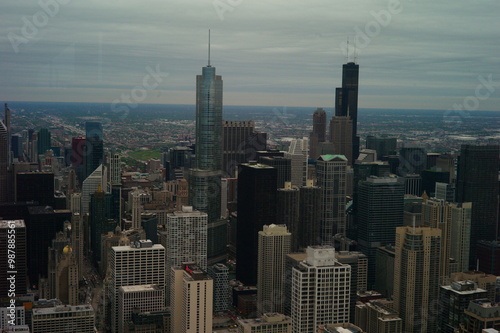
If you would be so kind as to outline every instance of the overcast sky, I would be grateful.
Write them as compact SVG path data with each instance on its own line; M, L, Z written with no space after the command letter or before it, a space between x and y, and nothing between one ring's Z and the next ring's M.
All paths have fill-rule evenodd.
M346 62L345 41L350 37L351 61L356 40L358 62L360 66L359 106L365 108L448 109L465 104L469 110L500 110L500 4L498 0L310 0L105 0L2 0L0 4L0 101L73 101L78 102L195 104L195 77L207 63L207 29L211 28L211 61L224 82L224 105L248 105L333 107L335 87L340 86L342 64ZM494 82L489 84L481 83L480 77ZM127 102L125 97L133 92L135 97ZM155 78L148 73L158 71ZM141 91L144 82L149 88ZM52 3L43 9L42 3Z

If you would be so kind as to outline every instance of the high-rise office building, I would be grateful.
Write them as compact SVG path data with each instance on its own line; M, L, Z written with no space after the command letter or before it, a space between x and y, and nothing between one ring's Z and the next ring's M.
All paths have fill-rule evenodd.
M136 190L131 193L132 195L131 212L132 210L132 228L138 230L140 229L141 225L141 215L143 211L143 207L141 201L141 195L144 195L143 191L139 190Z
M224 312L228 310L231 295L231 291L229 281L229 270L227 266L221 263L218 263L214 265L209 267L207 272L214 282L214 304L213 309L215 313L220 312Z
M20 172L16 174L15 195L17 202L36 201L40 205L54 206L55 201L54 198L54 173L50 172Z
M372 149L377 151L377 155L379 159L384 158L382 157L396 154L397 142L397 138L393 137L383 137L367 136L366 141L366 149Z
M456 195L457 202L472 202L472 207L470 249L470 266L476 265L476 248L478 240L485 240L487 241L496 240L498 229L498 199L499 189L498 174L500 162L499 154L500 149L499 145L480 146L466 145L462 145L458 165L458 171Z
M55 234L63 230L65 221L71 221L71 212L67 210L55 210L49 206L32 206L28 208L28 217L25 221L28 236L27 239L27 250L28 272L30 285L38 286L39 277L46 277L48 272L48 249L51 245L52 240Z
M426 199L422 204L422 220L424 226L441 229L442 233L441 242L441 258L440 281L443 285L447 283L451 273L467 271L469 267L469 255L470 237L471 217L472 203L448 203L441 199Z
M498 314L500 310L500 303L497 303L489 299L484 298L471 301L465 311L464 309L465 321L461 326L461 332L484 333L495 333L500 332L500 317Z
M38 149L37 147L38 153L39 155L44 154L45 154L46 151L51 149L51 135L50 131L46 128L41 128L38 132L37 137L37 141Z
M300 188L299 220L298 244L299 248L304 249L309 246L321 244L321 218L322 192L322 188L312 185L314 184L313 180L308 180L307 185Z
M291 182L291 160L287 158L280 156L263 156L258 159L258 162L263 164L268 165L277 169L277 188L284 188L286 182Z
M73 332L86 333L95 333L95 312L90 304L86 304L84 305L71 306L69 305L63 305L47 308L36 308L32 310L32 332L40 332L63 333Z
M290 253L291 235L288 231L286 225L265 225L259 233L258 263L257 286L258 290L257 295L257 309L259 313L270 313L274 312L283 313L284 309L285 266L285 256Z
M207 270L207 239L208 233L207 228L208 214L195 210L190 206L184 206L181 211L176 211L167 215L167 222L165 226L167 233L167 237L165 241L166 255L166 266L168 273L172 267L181 265L184 262L195 262L197 266L203 270Z
M254 286L257 282L258 233L266 225L275 224L276 220L277 169L266 165L254 163L247 164L241 164L238 178L237 231L237 263L236 275L238 280L249 286Z
M289 231L291 234L291 251L296 252L299 247L299 236L300 238L299 230L301 221L299 218L299 205L300 193L298 187L292 187L291 182L285 182L285 187L277 189L277 205L276 224L283 224L287 226Z
M101 255L102 250L101 241L102 235L114 230L119 225L119 221L113 219L112 212L112 204L111 200L112 198L111 194L104 192L99 183L97 190L93 193L91 195L89 214L90 245L92 252L92 256L95 261L99 263L102 260Z
M355 308L357 300L357 293L367 291L368 263L367 257L363 253L355 251L336 251L336 259L342 264L348 264L351 268L351 283L350 288L351 292L350 299L350 316L352 322L355 316Z
M459 331L461 323L462 325L465 321L465 317L464 310L466 310L470 302L477 299L487 298L487 291L478 287L476 282L470 281L455 281L448 285L443 285L440 287L439 308L439 317L438 322L439 328L439 332L446 333L453 333Z
M455 202L455 185L446 183L436 182L435 185L434 197L438 199L441 199L446 201L447 202Z
M292 185L297 186L305 186L307 181L308 163L308 157L309 141L307 137L300 139L293 139L290 143L288 152L285 152L284 157L291 160L291 179Z
M339 263L335 257L335 251L333 247L325 246L307 247L307 259L301 262L292 269L291 313L292 323L292 332L297 333L315 333L319 325L342 323L349 323L350 292L350 288L351 266Z
M326 141L326 114L325 110L321 108L317 108L313 114L313 131L310 133L309 142L310 147L309 148L310 157L316 160L319 155L319 144Z
M83 182L82 188L81 203L81 215L85 214L89 212L89 208L91 196L98 188L98 187L105 188L105 181L106 169L103 165L99 165Z
M441 242L441 230L436 228L420 227L398 227L396 230L394 292L394 307L398 312L403 321L403 332L415 333L437 332L437 314L439 291L439 277Z
M359 65L353 62L349 62L343 65L342 80L342 87L335 89L335 116L351 117L352 123L352 149L353 147L352 159L356 160L358 157L360 145L360 140L357 134L358 95L359 75Z
M113 184L111 185L121 184L121 167L120 154L119 154L115 152L112 152L108 153L108 171L109 169L108 183Z
M165 288L165 249L162 245L156 244L153 245L151 241L147 240L135 241L129 246L116 246L111 248L110 257L110 261L111 279L110 283L111 321L111 331L114 333L120 332L118 329L118 306L119 288L123 286L144 285L156 284L160 288Z
M267 134L255 131L255 125L254 121L223 121L223 171L230 177L235 177L239 164L243 163L247 163L251 160L257 160L257 151L267 150Z
M26 286L27 266L26 250L27 244L26 226L24 220L0 220L0 255L2 259L0 262L0 298L7 298L11 284L15 284L15 294L20 295L25 294L27 290ZM15 280L8 279L14 274ZM17 273L9 273L14 271Z
M104 162L104 154L103 133L102 124L99 122L93 122L89 121L85 123L86 138L86 142L84 154L84 179L93 173L96 168Z
M358 189L358 203L357 207L358 215L358 238L359 250L365 254L368 258L368 290L372 289L375 281L375 260L377 248L389 244L394 244L396 227L403 226L404 190L404 185L397 182L396 178L370 176L364 181L360 182Z
M397 174L401 176L405 176L409 174L420 174L421 171L426 169L427 165L427 153L424 147L418 144L405 144L405 146L400 148L399 155L399 165L397 170Z
M346 214L345 210L346 204L346 171L348 162L346 157L342 155L323 155L318 158L316 166L317 184L322 189L321 222L321 244L333 245L333 237L338 234L346 236Z
M240 319L237 321L238 325L238 333L252 333L256 332L269 333L292 333L292 323L291 318L279 313L265 313L262 317L251 319Z
M317 137L319 142L325 142L326 140L326 126L327 122L326 118L326 114L325 110L321 108L317 108L315 112L313 114L313 130L312 134L316 136Z
M348 116L333 116L330 122L330 142L332 142L334 147L335 154L344 155L348 160L349 165L354 165L353 154L353 150L352 143L353 145L352 134L352 119Z
M364 330L365 332L376 333L398 333L402 332L402 320L398 315L397 311L394 311L392 302L382 299L376 299L365 303L361 302L356 307L356 314L354 323Z
M171 332L188 333L211 333L213 321L213 281L208 274L193 263L185 263L180 266L174 267L170 271L172 283L170 287L171 301Z
M164 289L159 287L158 285L133 285L131 286L123 286L119 287L118 296L118 332L127 332L126 329L127 325L132 318L133 311L146 312L156 312L164 310Z

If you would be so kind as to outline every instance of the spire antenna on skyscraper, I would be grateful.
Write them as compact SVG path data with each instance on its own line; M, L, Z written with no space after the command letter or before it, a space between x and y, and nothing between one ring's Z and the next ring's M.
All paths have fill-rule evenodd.
M209 28L208 37L208 67L211 67L210 62L210 30Z
M346 64L349 60L349 35L347 38L347 43L346 58Z

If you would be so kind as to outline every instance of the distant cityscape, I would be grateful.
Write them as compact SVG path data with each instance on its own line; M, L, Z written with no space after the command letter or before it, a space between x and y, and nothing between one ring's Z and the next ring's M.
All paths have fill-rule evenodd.
M361 65L349 59L343 66L338 88L332 87L332 102L329 106L306 108L279 106L223 106L223 79L209 61L192 84L197 97L194 105L140 105L124 110L112 104L90 103L5 102L0 132L0 332L63 333L128 332L217 333L330 333L334 332L397 333L500 333L500 200L500 111L426 110L387 110L358 108Z

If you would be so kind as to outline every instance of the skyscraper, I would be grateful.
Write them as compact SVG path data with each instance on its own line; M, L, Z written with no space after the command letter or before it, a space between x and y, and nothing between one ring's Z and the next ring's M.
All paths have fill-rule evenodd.
M447 284L451 273L467 271L469 267L469 256L472 203L448 203L441 199L432 198L425 200L422 204L422 218L424 226L441 229L442 233L441 242L441 257L440 280L442 284Z
M167 232L166 249L167 253L166 257L167 273L172 267L180 265L184 262L195 262L197 266L203 270L207 270L207 214L199 211L193 210L192 206L184 206L181 211L174 212L167 215L167 223L165 227Z
M358 103L358 94L359 72L359 65L353 62L349 62L343 65L342 80L342 87L336 88L335 101L335 116L351 117L352 123L352 147L353 151L351 159L356 160L358 156L360 144L359 143L359 136L357 136L357 125Z
M181 266L173 267L170 271L172 283L170 287L171 301L171 332L188 333L212 333L213 311L213 281L208 274L193 263L183 263Z
M304 249L308 246L317 245L321 244L321 220L322 188L313 185L313 180L308 180L307 185L300 188L299 219L299 227L298 244L299 248Z
M85 122L86 140L84 155L84 162L85 166L84 171L84 179L94 172L97 167L103 163L104 159L103 131L101 122L89 122Z
M276 198L277 186L276 181L277 169L266 165L254 163L240 164L238 183L238 204L237 208L238 212L237 231L237 279L249 286L254 286L257 281L258 234L262 229L264 225L270 225L276 223Z
M256 160L257 151L266 150L267 148L267 134L255 131L255 125L254 121L223 121L223 139L223 171L231 177L235 177L238 165L242 163L247 163L251 160Z
M262 231L259 231L258 265L257 284L258 291L257 296L257 309L259 313L277 312L282 314L284 310L285 267L285 257L290 251L291 235L288 231L286 225L277 225L273 224L264 226Z
M334 248L327 246L307 247L307 259L301 262L295 267L292 270L291 315L292 319L292 332L297 333L315 333L319 325L345 323L349 322L350 290L351 266L339 263L335 257L335 252Z
M333 116L330 122L330 140L333 144L335 153L337 154L346 156L349 165L354 165L353 154L353 150L352 129L353 123L352 119L348 116Z
M111 331L115 333L119 332L118 327L119 288L123 286L143 285L156 284L160 288L165 288L165 249L162 245L156 244L153 245L151 241L147 240L143 240L132 243L130 246L116 246L111 248L110 258L111 278L110 286L111 318Z
M38 153L39 155L44 154L47 150L51 149L51 135L50 131L46 128L41 128L38 133L37 137L37 141L38 149L37 147Z
M346 235L346 215L345 211L346 203L346 170L348 161L346 157L342 155L323 155L318 158L316 166L317 181L317 185L322 188L322 192L321 221L322 225L321 232L321 244L333 245L333 237L337 234Z
M307 181L308 163L308 157L309 141L307 137L300 139L293 139L290 143L288 152L285 152L284 157L291 160L291 179L292 185L299 186L305 186Z
M317 108L313 115L313 130L310 134L310 138L309 142L310 146L309 151L311 158L316 159L319 154L319 143L325 142L326 136L326 114L325 110L321 108Z
M403 321L404 332L417 333L437 332L437 319L439 288L439 276L441 241L441 230L435 228L421 227L398 227L396 230L394 292L394 307L398 312Z
M120 224L112 218L112 209L111 194L104 192L99 183L97 190L93 193L91 195L89 210L89 226L91 238L90 243L93 259L97 262L102 261L101 254L102 251L101 246L101 239L102 235L114 230Z
M288 230L291 234L291 251L296 252L299 247L299 230L301 221L299 218L299 200L300 196L299 189L291 186L291 182L285 182L285 187L277 189L277 205L276 224L280 224L287 225Z
M372 289L375 279L375 261L377 248L389 244L394 244L396 227L403 226L404 198L404 185L397 182L396 178L370 176L364 181L360 182L358 189L358 236L359 250L365 254L368 258L368 290Z
M470 251L470 265L476 265L476 248L478 240L485 240L487 241L496 240L498 229L498 199L499 189L498 174L500 162L499 157L500 149L499 145L482 146L462 145L458 165L458 171L456 195L457 202L472 202L471 230Z
M82 215L89 212L89 208L91 196L99 187L104 188L105 184L105 177L106 173L104 165L99 165L83 182L82 188L81 205L81 213Z
M229 281L229 270L227 266L221 263L216 264L208 268L208 272L209 276L213 279L214 283L214 312L224 312L228 310L231 295L231 291Z
M195 148L196 160L196 168L190 170L189 179L189 203L195 209L208 214L208 247L208 257L216 261L225 257L227 228L226 223L220 222L221 214L221 185L223 142L222 107L223 82L221 76L216 75L216 69L210 65L210 55L208 65L202 68L202 75L197 75L196 80L196 144Z

